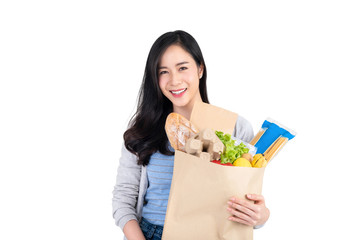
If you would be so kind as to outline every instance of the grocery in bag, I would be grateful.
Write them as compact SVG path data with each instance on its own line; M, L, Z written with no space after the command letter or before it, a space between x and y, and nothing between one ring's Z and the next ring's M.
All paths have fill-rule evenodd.
M196 102L189 121L178 114L173 113L169 115L166 123L166 133L172 146L175 150L174 168L162 239L169 240L197 239L210 240L226 239L253 240L253 227L228 220L231 214L226 211L227 202L233 195L244 200L247 193L261 194L264 173L267 162L265 156L283 145L278 138L290 138L283 132L273 131L273 126L262 128L263 132L249 143L243 141L232 136L238 115L229 111L206 103ZM273 144L276 142L281 145ZM267 132L267 136L263 133Z

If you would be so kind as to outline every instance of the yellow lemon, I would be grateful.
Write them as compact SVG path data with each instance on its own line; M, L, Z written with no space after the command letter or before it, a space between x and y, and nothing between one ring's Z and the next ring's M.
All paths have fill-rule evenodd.
M251 164L247 159L243 158L239 158L237 159L233 162L234 167L235 166L246 167L252 167Z
M264 156L262 155L264 154L256 154L253 158L252 163L252 167L258 168L265 167L267 164L267 162Z

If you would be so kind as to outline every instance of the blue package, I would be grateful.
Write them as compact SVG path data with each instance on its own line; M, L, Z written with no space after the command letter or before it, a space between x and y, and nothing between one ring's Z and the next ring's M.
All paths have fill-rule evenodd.
M262 154L280 137L284 137L289 139L287 140L290 140L295 137L296 133L280 124L272 119L268 119L264 121L262 125L262 129L265 131L261 137L254 146L257 148L257 153L262 153Z

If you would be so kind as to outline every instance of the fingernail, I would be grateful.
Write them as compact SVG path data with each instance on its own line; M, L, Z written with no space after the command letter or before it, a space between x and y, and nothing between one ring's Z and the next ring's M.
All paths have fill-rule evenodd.
M232 202L230 201L227 202L228 205L232 205Z
M234 201L235 201L235 198L233 197L229 200Z
M251 198L253 196L251 194L247 194L247 197Z

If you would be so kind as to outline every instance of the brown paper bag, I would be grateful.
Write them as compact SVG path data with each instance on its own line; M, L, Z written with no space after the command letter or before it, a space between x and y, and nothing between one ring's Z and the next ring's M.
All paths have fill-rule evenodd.
M262 184L264 172L264 168L256 168L225 166L208 162L197 157L180 151L176 151L175 156L173 177L171 187L163 232L162 239L167 240L217 240L221 239L232 240L249 240L253 239L253 227L233 222L228 220L230 213L226 210L228 201L230 197L234 196L245 199L245 194L250 193L260 194L262 189ZM200 130L204 128L210 128L232 134L237 117L237 115L226 110L204 103L195 103L191 117L191 122L195 124Z

